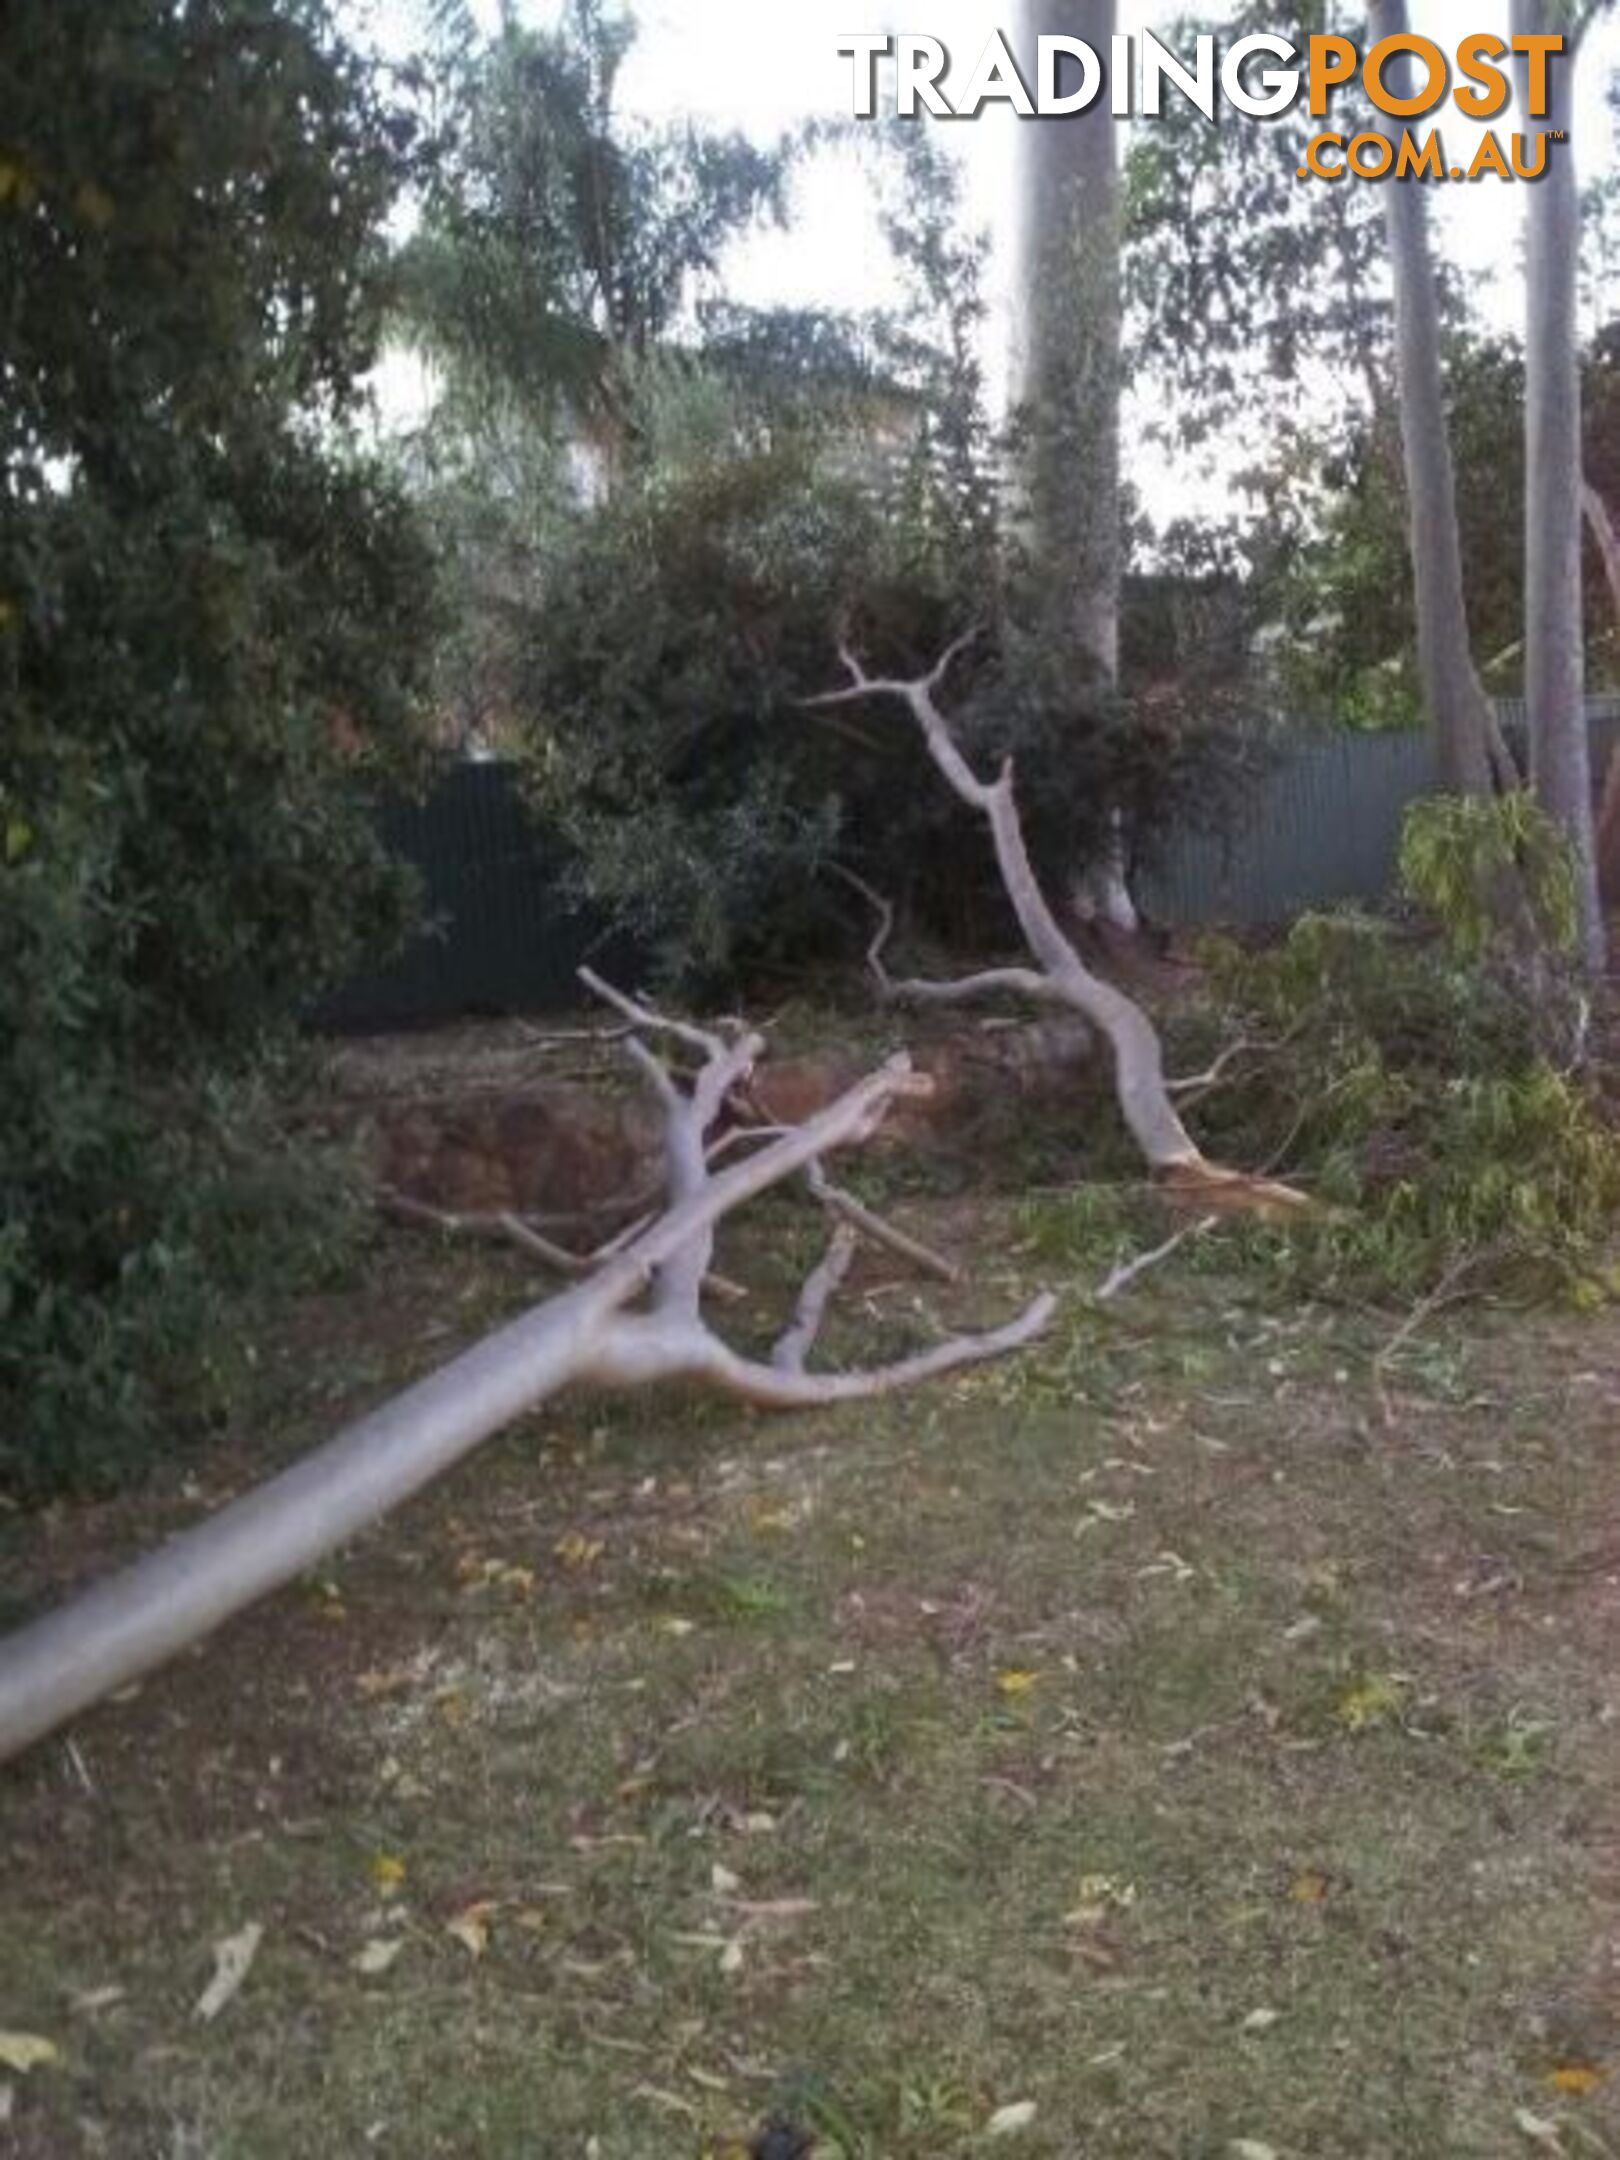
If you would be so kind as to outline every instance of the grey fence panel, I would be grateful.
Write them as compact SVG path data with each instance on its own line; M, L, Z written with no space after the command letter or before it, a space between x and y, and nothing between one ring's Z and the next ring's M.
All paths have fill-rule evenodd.
M1374 902L1387 896L1395 881L1402 822L1410 804L1435 790L1439 774L1428 735L1414 734L1334 734L1297 738L1282 748L1220 833L1173 835L1161 860L1137 882L1149 916L1176 927L1277 925L1311 909L1349 901ZM1590 699L1594 772L1600 782L1620 744L1620 696ZM1498 709L1509 736L1523 735L1524 701L1503 700Z
M1149 915L1174 925L1271 924L1337 902L1374 899L1389 890L1395 873L1402 822L1408 804L1434 788L1436 771L1432 745L1425 735L1336 735L1305 739L1285 748L1255 784L1223 833L1174 837L1161 863L1140 881Z
M527 813L513 768L493 763L456 766L425 802L388 804L380 814L384 838L422 877L428 924L392 966L344 986L311 1014L314 1025L340 1031L431 1023L467 1014L559 1010L577 1001L576 969L588 957L634 981L641 957L567 894L562 850ZM1425 734L1355 735L1325 730L1287 741L1218 832L1174 836L1159 863L1136 882L1150 917L1177 926L1282 924L1309 909L1384 897L1394 883L1402 821L1409 805L1436 786L1433 750ZM1592 701L1594 761L1600 775L1620 743L1620 697ZM1504 726L1523 728L1523 706L1503 705Z

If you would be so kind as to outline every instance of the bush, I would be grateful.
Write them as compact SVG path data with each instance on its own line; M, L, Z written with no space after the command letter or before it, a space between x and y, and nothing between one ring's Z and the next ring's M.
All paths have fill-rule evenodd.
M14 0L0 52L6 135L0 194L0 701L0 1478L31 1495L100 1481L210 1420L226 1397L243 1299L280 1287L301 1250L326 1250L325 1178L287 1150L255 1076L304 1003L403 926L410 894L379 843L366 799L372 770L409 771L431 627L431 560L400 490L358 452L348 419L378 343L382 227L400 179L404 132L320 0L203 0L175 9L138 0Z
M1279 949L1256 955L1226 945L1210 949L1212 980L1227 1023L1280 1046L1240 1083L1210 1098L1199 1117L1213 1149L1250 1162L1284 1154L1287 1171L1329 1204L1317 1225L1260 1245L1327 1289L1418 1294L1449 1278L1592 1298L1606 1286L1605 1253L1620 1206L1620 1143L1587 1076L1548 1057L1547 1006L1562 997L1561 979L1543 947L1541 993L1528 995L1522 971L1526 914L1557 940L1570 924L1563 845L1533 806L1512 798L1499 804L1421 804L1410 814L1402 855L1408 899L1432 904L1427 919L1382 920L1348 911L1304 918ZM1498 928L1503 873L1513 872L1512 930Z

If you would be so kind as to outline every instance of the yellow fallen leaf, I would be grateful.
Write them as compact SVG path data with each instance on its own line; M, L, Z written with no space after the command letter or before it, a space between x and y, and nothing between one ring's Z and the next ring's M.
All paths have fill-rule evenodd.
M1313 1870L1303 1872L1294 1879L1289 1891L1290 1899L1297 1904L1308 1905L1324 1903L1328 1897L1331 1885L1327 1876Z
M1394 1676L1370 1676L1349 1689L1340 1700L1337 1711L1340 1722L1351 1732L1360 1732L1382 1723L1400 1711L1408 1693L1405 1684Z
M1548 2076L1547 2082L1552 2090L1569 2097L1585 2097L1599 2090L1607 2081L1609 2072L1602 2068L1585 2062L1573 2062L1558 2065Z
M0 2066L19 2075L26 2075L35 2068L55 2063L60 2059L58 2047L49 2039L28 2033L0 2031Z
M1007 1668L998 1673L996 1683L999 1692L1008 1700L1019 1700L1027 1697L1039 1686L1042 1676L1038 1671L1016 1668Z
M492 1901L483 1901L467 1908L445 1924L445 1931L463 1945L474 1959L481 1958L488 1949L491 1931L491 1919L497 1908Z
M795 1512L789 1507L755 1502L750 1505L748 1512L751 1525L757 1532L768 1534L782 1534L794 1529L796 1522Z
M406 1863L396 1855L389 1853L377 1853L370 1862L370 1873L372 1881L385 1896L393 1895L405 1882L407 1874Z
M606 1549L604 1541L587 1537L578 1531L570 1531L558 1540L553 1549L555 1555L568 1569L581 1570L589 1568L602 1557Z
M1111 1912L1127 1912L1136 1904L1137 1890L1133 1883L1122 1883L1109 1875L1093 1874L1082 1878L1078 1887L1078 1905L1065 1916L1065 1925L1072 1928L1094 1928L1100 1926Z

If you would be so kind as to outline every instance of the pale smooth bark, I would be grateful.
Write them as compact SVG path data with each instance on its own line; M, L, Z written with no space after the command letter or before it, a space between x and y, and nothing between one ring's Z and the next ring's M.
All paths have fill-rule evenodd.
M847 1259L848 1229L839 1230L771 1364L738 1356L710 1330L698 1307L718 1221L750 1198L818 1164L825 1153L868 1138L895 1097L927 1090L900 1056L801 1126L791 1127L727 1170L715 1171L705 1152L705 1133L763 1045L753 1036L724 1039L684 1028L608 993L642 1030L674 1033L704 1060L690 1086L680 1087L638 1038L635 1051L665 1106L671 1188L668 1210L579 1285L508 1325L207 1520L0 1643L0 1761L190 1645L403 1503L500 1429L574 1382L630 1387L675 1379L701 1381L762 1407L787 1410L878 1396L1022 1347L1048 1325L1055 1301L1042 1297L1007 1326L987 1335L955 1336L889 1367L832 1374L807 1372L806 1359Z
M1303 1197L1284 1187L1255 1184L1208 1163L1182 1122L1165 1075L1162 1045L1151 1019L1129 996L1088 969L1045 897L1030 859L1016 800L1014 767L1009 759L993 783L982 782L964 757L938 699L954 661L975 641L971 635L950 648L929 676L910 680L871 677L848 648L841 651L849 686L807 702L818 710L874 699L897 699L908 708L936 768L961 802L987 819L1004 888L1036 967L992 970L951 985L897 983L888 974L883 958L893 914L881 901L882 919L867 960L884 994L942 1003L1007 992L1062 1006L1082 1017L1108 1044L1113 1058L1116 1097L1125 1123L1151 1171L1184 1184L1233 1187L1250 1184L1260 1206L1303 1206Z
M1574 153L1575 11L1565 0L1514 0L1514 34L1562 33L1572 49L1549 68L1550 108L1545 122L1521 121L1565 136L1548 144L1545 174L1529 187L1526 241L1526 691L1529 717L1532 783L1540 805L1564 832L1575 854L1581 955L1589 974L1600 975L1606 962L1606 932L1598 885L1593 773L1585 705L1582 414L1578 319L1580 208Z
M1080 115L1018 121L1017 253L1012 318L1013 395L1031 421L1022 492L1032 548L1056 618L1109 682L1118 675L1121 559L1119 504L1122 309L1120 287L1121 180L1108 74L1117 0L1015 0L1011 43L1026 82L1035 89L1039 37L1064 33L1092 44L1103 61L1104 84L1090 107Z
M1030 629L1050 650L1069 651L1106 686L1118 682L1122 569L1120 424L1122 391L1121 174L1111 95L1111 41L1117 27L1117 0L1015 0L1011 45L1031 94L1037 89L1039 38L1067 34L1091 44L1102 62L1103 86L1081 114L1019 120L1015 278L1011 314L1011 372L1014 403L1022 418L1022 454L1014 501L1034 604ZM1133 932L1139 921L1127 885L1124 836L1115 816L1100 860L1091 866L1076 896L1081 914Z
M1423 696L1437 746L1442 787L1455 794L1486 794L1491 788L1490 710L1474 665L1466 609L1454 471L1444 397L1439 311L1423 181L1410 178L1381 184L1395 292L1397 372ZM1369 0L1369 32L1375 40L1409 31L1407 0ZM1404 132L1401 121L1389 120L1384 131L1398 144ZM1399 68L1389 71L1392 83L1401 88Z

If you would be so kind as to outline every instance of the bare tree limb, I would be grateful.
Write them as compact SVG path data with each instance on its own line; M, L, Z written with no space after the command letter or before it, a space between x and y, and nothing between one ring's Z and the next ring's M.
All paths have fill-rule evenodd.
M1186 1226L1158 1247L1128 1263L1118 1264L1093 1294L1093 1303L1107 1304L1115 1301L1147 1274L1166 1262L1191 1240L1208 1234L1219 1226L1219 1216L1210 1216L1197 1223Z
M1146 1013L1127 995L1089 970L1063 931L1035 876L1017 806L1012 762L1006 762L994 783L979 779L962 753L937 698L954 661L973 638L953 644L930 674L912 681L870 677L847 645L840 653L850 684L808 703L816 710L880 697L905 704L938 771L964 804L982 814L989 824L1002 882L1037 967L1034 975L1003 971L975 980L968 994L981 994L988 985L1035 995L1071 1008L1105 1037L1113 1055L1116 1094L1122 1116L1152 1171L1185 1187L1204 1181L1234 1189L1245 1181L1207 1162L1184 1126L1167 1085L1160 1037ZM1268 1207L1305 1206L1304 1197L1275 1186L1257 1197ZM893 911L885 911L869 961L881 967Z
M780 1371L803 1374L808 1356L820 1334L828 1305L847 1275L855 1257L858 1243L853 1229L841 1224L834 1232L825 1255L804 1285L792 1322L777 1343L771 1357L771 1366Z
M716 1224L750 1199L871 1136L893 1101L928 1089L903 1056L892 1059L820 1112L721 1170L705 1160L705 1133L760 1047L751 1035L729 1043L608 994L610 1005L704 1053L704 1063L684 1093L659 1066L659 1096L666 1104L671 1188L667 1210L608 1254L575 1286L511 1322L209 1518L0 1643L0 1761L187 1647L400 1505L501 1428L574 1382L633 1385L692 1378L768 1409L811 1407L887 1393L1024 1346L1050 1322L1055 1301L1041 1297L1010 1324L988 1334L955 1336L896 1364L858 1373L811 1374L803 1364L837 1282L832 1255L807 1285L784 1343L787 1369L742 1358L713 1334L700 1313Z
M1007 968L984 971L953 981L893 978L886 966L886 952L894 932L895 912L892 903L846 865L832 865L834 873L861 895L878 915L878 926L866 953L867 966L880 996L888 1003L950 1006L1000 994L1059 1003L1066 1002L1048 977L1028 968Z
M819 1161L807 1167L806 1182L812 1195L825 1208L863 1236L946 1284L960 1283L963 1271L936 1251L902 1231L860 1201L854 1194L830 1181Z
M447 1235L507 1241L549 1269L570 1278L580 1279L620 1252L649 1226L650 1218L642 1218L593 1251L581 1255L556 1244L515 1211L459 1212L440 1209L388 1188L377 1195L379 1209L398 1220L434 1228ZM728 1302L745 1302L749 1294L745 1288L711 1270L703 1285L709 1294Z

